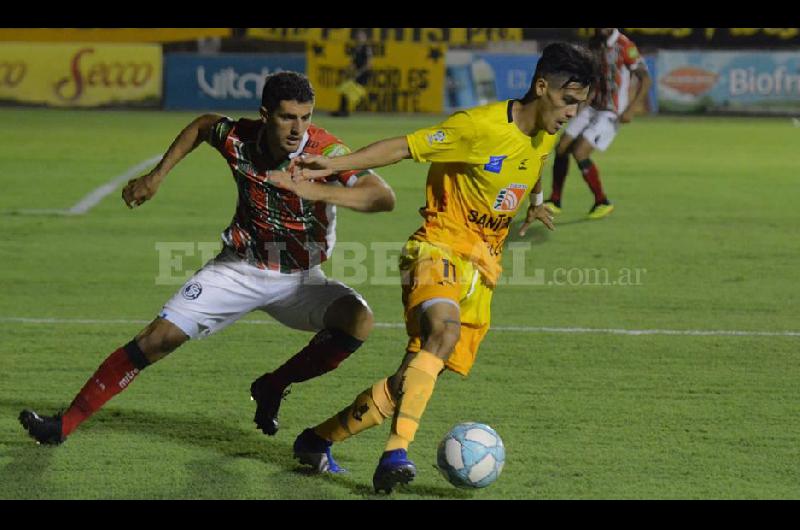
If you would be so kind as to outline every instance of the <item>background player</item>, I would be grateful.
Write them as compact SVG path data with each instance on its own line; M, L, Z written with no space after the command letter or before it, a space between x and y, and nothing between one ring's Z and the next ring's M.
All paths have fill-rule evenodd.
M339 109L330 115L338 117L346 117L350 115L350 109L357 106L366 93L366 87L371 76L372 60L372 49L369 43L367 34L364 29L357 29L355 42L349 48L350 59L351 63L348 69L348 80L338 87L341 92Z
M544 205L555 214L560 213L564 185L568 170L570 152L576 161L585 181L594 195L594 203L588 215L589 219L599 219L611 213L614 208L603 191L598 169L590 157L594 148L604 152L610 145L616 135L620 123L628 123L632 121L636 106L649 90L651 82L647 67L634 43L615 28L597 28L590 47L597 54L601 69L601 78L594 92L591 104L584 107L568 124L557 148L553 166L553 176L552 193ZM631 74L639 80L633 98L628 101L630 86Z

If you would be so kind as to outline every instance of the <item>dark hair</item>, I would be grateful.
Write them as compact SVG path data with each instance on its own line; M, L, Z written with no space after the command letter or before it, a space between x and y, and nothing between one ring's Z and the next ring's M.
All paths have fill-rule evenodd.
M281 101L288 100L295 100L302 104L314 100L314 91L307 77L303 74L291 71L282 71L267 76L263 87L261 103L268 111L273 111L279 106Z
M537 64L530 88L521 101L528 102L535 99L534 85L538 78L547 78L562 77L561 88L571 83L577 83L583 86L587 86L595 83L598 77L598 65L594 54L584 46L562 42L555 42L545 47Z

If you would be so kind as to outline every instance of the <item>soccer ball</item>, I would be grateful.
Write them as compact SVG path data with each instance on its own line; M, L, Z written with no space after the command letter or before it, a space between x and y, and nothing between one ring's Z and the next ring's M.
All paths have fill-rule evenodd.
M494 482L499 476L503 468L505 460L505 449L501 439L495 430L485 424L473 422L457 424L444 437L438 446L437 457L437 467L442 474L452 485L462 488L483 488Z

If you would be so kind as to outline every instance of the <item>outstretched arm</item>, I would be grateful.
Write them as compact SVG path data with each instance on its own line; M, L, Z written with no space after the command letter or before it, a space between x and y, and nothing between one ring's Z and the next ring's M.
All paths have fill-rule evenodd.
M206 114L197 118L184 128L170 146L158 164L148 173L135 179L130 180L122 191L122 197L128 208L133 208L142 204L154 196L163 180L174 166L201 143L208 139L211 127L224 116L214 114Z
M395 203L395 195L391 187L379 176L372 172L359 178L355 184L350 187L314 182L293 180L289 174L281 171L271 171L268 178L272 184L288 190L305 199L324 202L362 212L377 212L393 210Z
M346 155L330 158L320 155L303 155L294 159L290 165L289 170L295 180L309 180L324 177L347 170L362 170L381 167L392 164L404 159L411 158L411 153L406 136L401 136L379 141Z

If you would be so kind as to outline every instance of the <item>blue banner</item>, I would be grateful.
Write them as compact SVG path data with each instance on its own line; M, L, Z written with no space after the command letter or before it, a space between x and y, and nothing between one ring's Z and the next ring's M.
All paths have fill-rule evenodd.
M494 101L521 98L528 90L539 55L535 54L472 53L461 52L457 59L452 62L448 61L446 73L446 103L450 109L465 108L481 105ZM455 59L456 53L449 56Z
M306 67L305 54L229 54L209 56L195 54L175 53L165 55L164 109L217 110L256 110L260 105L265 76L278 71L289 70L305 73Z
M661 110L691 112L743 112L793 114L800 111L800 52L732 52L661 51L658 60L658 97Z
M494 84L494 91L495 99L500 101L509 99L522 98L528 90L539 58L539 54L511 54L489 53L476 53L472 67L473 71L473 76L478 78L478 83L482 78L487 78L491 74Z
M446 70L446 81L445 85L446 91L445 105L450 110L474 107L478 105L472 80L470 64L458 64L454 65L447 65Z
M645 56L644 59L647 66L652 83L647 97L646 104L647 110L651 113L658 113L659 108L658 105L657 79L658 75L657 66L657 56Z
M447 103L450 110L480 105L493 101L522 98L528 92L540 54L531 54L473 53L466 62L462 56L460 63L447 65ZM653 114L658 111L656 83L656 58L649 56L645 58L653 83L643 107Z

